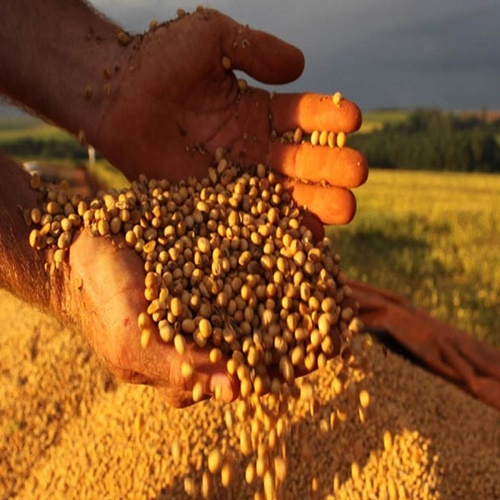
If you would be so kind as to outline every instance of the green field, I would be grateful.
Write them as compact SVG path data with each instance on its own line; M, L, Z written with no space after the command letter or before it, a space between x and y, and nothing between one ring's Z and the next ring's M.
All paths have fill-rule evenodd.
M406 120L412 111L406 110L394 109L396 110L367 111L363 111L363 122L359 133L368 133L382 128L386 124L395 124Z
M42 123L38 120L29 116L19 116L15 117L7 116L0 116L0 136L2 131L12 129L28 128L37 125Z
M0 118L0 144L21 139L28 138L44 140L57 139L66 139L71 137L71 135L64 131L56 127L47 124L34 118L26 117L12 118Z
M348 226L329 228L328 233L334 240L345 268L351 278L381 286L411 298L415 304L425 308L434 315L480 338L500 346L500 231L500 213L497 208L500 197L500 175L462 174L372 170L367 184L357 191L358 211L355 220Z

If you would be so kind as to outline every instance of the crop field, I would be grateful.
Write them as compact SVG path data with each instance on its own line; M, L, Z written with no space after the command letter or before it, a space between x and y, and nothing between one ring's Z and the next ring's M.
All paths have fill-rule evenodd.
M27 138L43 140L71 138L70 134L56 127L47 124L36 119L27 117L11 118L0 118L0 145L3 143Z
M387 123L392 124L401 122L407 119L411 111L395 109L395 110L368 111L363 113L363 123L359 133L368 133L381 128Z
M348 274L352 278L383 287L411 298L414 304L424 308L434 315L480 338L500 346L500 254L500 213L497 208L500 197L500 175L462 174L372 170L367 184L356 191L359 211L350 225L328 229L328 233L334 240Z

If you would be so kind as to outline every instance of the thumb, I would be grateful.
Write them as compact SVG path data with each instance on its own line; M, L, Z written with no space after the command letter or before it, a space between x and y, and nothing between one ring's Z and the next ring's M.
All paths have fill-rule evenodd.
M239 395L239 385L237 377L228 373L227 368L227 357L223 355L220 359L214 362L210 357L210 347L200 348L192 344L189 345L187 354L192 363L194 372L192 383L201 383L205 395L211 396L226 402L231 402Z
M184 354L179 354L173 344L165 343L155 336L151 339L151 343L145 348L138 346L137 358L133 361L138 367L138 371L149 384L159 389L162 394L173 406L182 407L193 403L193 390L196 384L201 388L200 398L216 397L225 402L230 402L237 398L239 391L239 385L237 377L228 373L227 368L227 358L223 355L217 360L212 360L210 355L211 347L207 346L200 348L191 340L186 342ZM189 364L191 373L187 378L183 373L183 364Z
M224 53L232 62L231 68L243 71L253 78L263 83L272 84L282 84L296 80L303 72L305 62L303 54L299 49L270 34L260 31L251 29L236 22L230 18L217 12L222 38L222 48Z

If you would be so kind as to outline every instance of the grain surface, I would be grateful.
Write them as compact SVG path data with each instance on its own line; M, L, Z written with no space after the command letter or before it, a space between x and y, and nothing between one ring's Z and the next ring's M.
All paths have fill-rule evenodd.
M184 498L186 488L194 494L201 491L203 473L208 469L207 456L217 441L230 443L236 440L223 421L226 406L209 400L182 411L168 408L152 389L115 383L103 370L82 339L63 328L54 320L1 291L0 296L0 321L3 326L0 358L0 498ZM374 375L358 381L358 389L367 390L371 397L364 425L356 414L359 403L358 393L347 390L337 397L334 390L335 362L308 378L316 388L318 403L314 417L299 405L288 436L288 469L282 492L283 498L326 498L336 493L338 498L400 497L403 493L409 498L500 498L500 415L465 393L391 353L385 354L378 348L373 351ZM222 488L220 475L209 486L215 498L248 498L255 489L259 479L249 487L245 480L245 456L235 455L232 460L234 478L229 489ZM349 415L343 424L343 410Z

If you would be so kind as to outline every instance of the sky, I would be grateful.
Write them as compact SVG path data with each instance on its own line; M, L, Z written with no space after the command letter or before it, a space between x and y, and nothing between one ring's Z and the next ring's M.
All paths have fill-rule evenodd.
M469 109L500 109L500 0L212 0L202 5L220 10L238 21L256 29L267 31L299 47L305 53L306 67L299 81L272 90L332 93L339 90L365 110L387 108L438 108L454 110ZM128 30L138 33L145 31L153 18L162 21L175 17L177 7L192 11L201 1L179 0L90 0L96 8Z
M312 91L329 93L338 90L359 104L362 109L433 107L448 109L500 109L500 0L213 0L203 5L218 9L250 27L270 32L299 47L305 53L306 67L299 81L285 87L286 91ZM117 22L136 32L147 30L150 19L164 20L174 17L178 6L192 11L200 1L144 0L92 0L93 5Z

